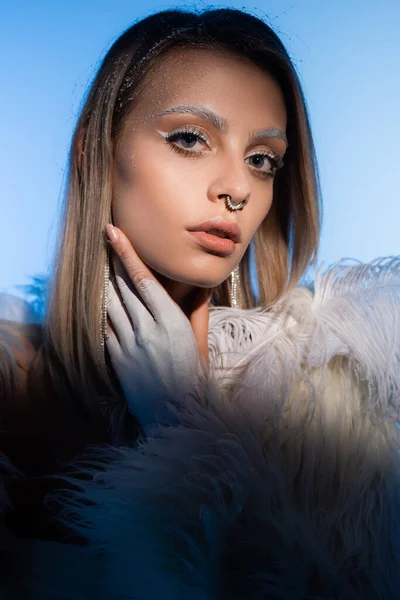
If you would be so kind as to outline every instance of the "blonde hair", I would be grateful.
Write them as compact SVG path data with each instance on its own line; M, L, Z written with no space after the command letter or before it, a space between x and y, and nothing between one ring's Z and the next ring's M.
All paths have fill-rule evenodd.
M284 168L275 176L273 206L253 241L260 305L270 306L297 284L310 262L316 260L320 230L320 202L316 160L306 105L295 69L281 41L268 25L252 15L232 9L218 9L196 13L174 10L157 13L135 24L118 38L106 55L89 90L73 137L70 156L65 208L61 218L62 230L43 331L43 344L31 368L39 373L47 370L55 393L69 402L73 399L92 416L100 415L103 410L123 405L121 391L111 369L103 361L100 330L105 262L107 250L104 235L105 226L111 219L112 165L119 134L127 116L143 93L154 66L160 63L167 52L176 47L222 49L254 63L274 77L283 92L288 115L287 134L289 142ZM250 247L240 265L244 308L256 306L256 298L250 279ZM219 304L229 306L229 279L215 289L214 297Z

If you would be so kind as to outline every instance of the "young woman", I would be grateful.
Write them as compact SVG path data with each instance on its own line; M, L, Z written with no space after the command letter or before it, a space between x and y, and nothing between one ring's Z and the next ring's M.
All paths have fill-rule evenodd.
M317 276L312 290L298 284L308 265L316 261L320 229L318 177L307 112L297 74L281 41L263 21L241 11L220 9L196 13L173 10L155 14L130 27L108 51L89 90L73 137L63 227L46 316L40 325L3 318L0 363L3 475L3 593L5 598L221 599L394 598L400 597L399 449L399 260L385 259L370 264L338 265Z

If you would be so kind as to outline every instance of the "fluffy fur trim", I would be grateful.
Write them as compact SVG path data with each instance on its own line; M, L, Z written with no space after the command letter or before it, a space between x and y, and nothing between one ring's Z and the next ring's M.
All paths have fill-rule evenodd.
M7 512L11 507L11 502L6 490L6 483L13 479L13 483L23 476L11 465L6 457L0 451L0 600L78 600L101 600L103 591L98 586L98 575L103 566L95 555L83 548L66 544L19 538L11 533L4 524L4 518Z
M11 568L13 568L17 560L17 550L14 535L13 537L4 524L4 517L11 504L7 491L7 482L19 476L18 472L14 469L2 452L0 452L0 600L10 599L9 590L10 581L9 577Z
M93 554L103 556L105 567L99 574L103 588L115 600L175 599L240 600L360 599L389 600L400 598L399 430L396 423L399 413L399 344L400 338L399 259L386 259L369 264L336 265L323 274L317 272L314 295L309 289L295 289L270 311L254 310L215 309L211 314L210 343L213 373L221 391L210 387L205 401L190 397L177 415L180 424L167 428L158 427L151 438L141 441L137 448L102 449L79 468L85 479L70 478L78 487L75 494L65 493L63 519L88 538Z
M317 271L312 291L306 287L298 287L270 309L237 310L222 308L215 308L210 315L210 353L215 376L223 387L234 381L234 393L239 394L249 386L256 390L287 389L303 373L318 369L325 371L328 364L339 357L343 357L361 382L366 382L369 394L363 409L368 409L377 416L398 421L400 414L400 385L399 368L400 346L400 257L380 259L368 264L344 261L334 265L324 273Z

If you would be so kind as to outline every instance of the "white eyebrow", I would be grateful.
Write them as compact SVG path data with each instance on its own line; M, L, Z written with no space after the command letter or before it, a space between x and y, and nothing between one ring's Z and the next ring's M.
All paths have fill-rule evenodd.
M206 120L210 121L214 127L223 133L226 133L228 126L227 120L219 116L205 106L197 105L188 105L184 104L173 107L167 109L163 111L157 115L159 117L170 114L180 113L185 114L190 114Z
M226 133L228 129L228 123L226 119L218 115L208 108L204 106L200 105L183 104L166 109L156 115L156 119L166 115L179 113L184 114L190 114L209 121L214 127L222 133ZM250 137L250 143L262 138L277 138L282 140L288 147L288 142L285 132L276 128L265 128L252 133Z

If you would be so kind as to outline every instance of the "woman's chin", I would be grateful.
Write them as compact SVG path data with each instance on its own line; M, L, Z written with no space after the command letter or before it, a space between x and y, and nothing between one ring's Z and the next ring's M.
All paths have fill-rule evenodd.
M161 283L169 281L181 286L186 286L189 288L197 287L202 288L214 288L222 284L230 275L231 271L222 273L217 277L214 272L211 277L210 269L205 270L193 268L190 272L185 271L169 270L160 268L160 269L149 267L155 276Z

